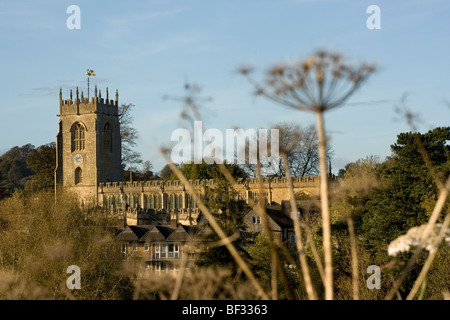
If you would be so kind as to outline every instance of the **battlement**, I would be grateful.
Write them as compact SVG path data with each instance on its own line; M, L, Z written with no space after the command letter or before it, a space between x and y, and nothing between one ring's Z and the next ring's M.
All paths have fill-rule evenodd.
M133 192L174 192L183 191L186 189L184 184L179 180L153 180L151 181L117 182L111 182L101 183L98 185L99 193L114 193L120 190L133 190ZM280 178L276 177L266 177L261 179L254 178L250 179L238 179L234 188L238 190L253 190L261 188L265 189L284 188L288 188L288 180L284 177ZM318 188L320 184L320 176L312 176L310 177L293 177L292 181L294 188ZM214 179L197 179L188 181L189 185L198 190L208 187L214 188L215 184ZM337 180L336 176L332 175L327 178L331 180Z
M73 94L71 88L70 93L69 99L62 99L62 89L60 89L59 99L60 101L60 115L70 115L90 113L101 113L114 115L118 115L118 108L119 104L118 97L118 90L116 90L115 96L115 100L109 99L109 92L107 87L106 90L106 98L102 98L101 90L97 90L97 86L95 86L94 97L84 97L83 91L81 91L81 97L78 87L76 89L76 94L74 99Z
M163 209L172 212L183 209L190 208L196 208L196 204L192 197L191 192L187 189L192 189L195 194L203 198L208 198L209 188L214 189L216 185L214 179L208 179L202 180L198 179L196 180L190 180L185 184L179 180L160 180L125 182L113 182L99 183L97 192L100 206L104 206L107 210L116 209L125 210L122 205L128 205L132 208L149 209ZM291 193L288 180L284 177L269 177L258 179L238 179L233 187L237 193L236 195L237 199L246 201L248 204L250 199L260 199L266 203L280 203L284 200L289 200L293 194L296 197L317 197L320 193L320 177L316 176L310 177L294 177L292 180L293 193ZM339 179L333 175L328 175L329 182L334 182Z

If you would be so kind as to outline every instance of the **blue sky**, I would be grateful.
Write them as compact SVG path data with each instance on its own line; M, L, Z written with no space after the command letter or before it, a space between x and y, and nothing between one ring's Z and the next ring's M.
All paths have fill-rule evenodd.
M127 1L24 1L0 1L0 81L1 105L0 153L12 147L31 143L37 146L54 141L57 133L59 88L63 89L63 98L68 98L69 90L78 86L86 92L86 68L94 69L97 75L91 78L91 85L96 84L104 93L107 86L112 91L119 90L120 103L134 103L134 123L139 135L137 150L141 152L144 160L151 160L157 172L166 164L156 149L169 144L172 131L181 127L180 113L183 107L182 102L176 99L163 100L162 96L184 97L183 85L187 81L197 83L202 89L202 96L213 98L201 108L205 127L223 130L230 128L268 128L278 121L292 121L304 126L316 123L313 115L285 108L253 96L250 84L235 71L241 66L249 63L261 71L277 63L289 63L303 58L320 48L339 52L355 62L364 61L377 63L379 69L350 101L348 105L325 114L325 123L334 151L333 169L335 173L347 163L369 155L388 156L398 133L411 130L394 109L403 94L408 94L407 106L422 119L418 129L425 131L435 127L450 125L449 60L450 2L445 0L409 1L282 0L148 1L139 0ZM370 30L366 27L367 7L374 4L381 8L381 30ZM66 28L67 7L74 4L81 8L81 30ZM371 105L359 102L379 101Z

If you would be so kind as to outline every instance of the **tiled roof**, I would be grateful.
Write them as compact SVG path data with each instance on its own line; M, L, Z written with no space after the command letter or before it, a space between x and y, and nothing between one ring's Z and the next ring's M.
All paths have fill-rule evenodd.
M180 225L176 228L166 226L158 225L141 225L139 226L128 226L118 232L115 239L122 241L140 241L144 242L165 241L188 241L197 235L201 234L205 228L208 229L205 225L204 227Z

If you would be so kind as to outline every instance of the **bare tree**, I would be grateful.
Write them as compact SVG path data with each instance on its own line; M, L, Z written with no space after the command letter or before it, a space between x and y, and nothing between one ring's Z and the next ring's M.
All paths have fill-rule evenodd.
M291 175L295 177L301 177L319 175L319 162L318 139L317 131L313 125L303 128L296 124L291 122L281 122L272 127L279 130L279 147L280 153L286 154L287 160ZM281 156L275 164L274 162L270 164L272 170L278 177L286 176L286 169ZM328 162L331 160L333 153L332 148L328 145L326 154Z
M259 83L251 77L252 68L244 67L240 71L255 87L257 95L261 95L266 98L279 104L302 111L314 112L317 120L317 125L319 157L320 185L325 271L325 299L330 300L334 298L333 285L332 253L328 185L326 154L326 143L323 112L342 106L375 70L374 66L363 63L357 66L350 66L341 55L320 50L302 62L295 63L291 65L276 65L268 70L265 82Z
M122 155L122 165L124 169L128 164L129 166L142 163L141 154L133 149L136 145L136 140L138 136L137 130L132 126L133 118L131 112L134 105L130 103L131 104L122 104L119 108L119 118L121 139Z

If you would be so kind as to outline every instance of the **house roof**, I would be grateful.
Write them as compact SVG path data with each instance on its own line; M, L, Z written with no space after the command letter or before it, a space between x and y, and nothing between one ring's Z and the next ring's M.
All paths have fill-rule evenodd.
M200 235L210 229L206 226L196 226L180 225L176 228L159 225L142 225L138 226L128 226L118 232L115 239L122 241L140 241L144 242L167 241L188 241L199 235Z
M293 220L282 211L271 208L266 208L266 211L269 217L278 225L282 228L284 229L289 228L293 228L294 224L293 225Z
M175 230L174 228L158 225L154 227L160 231L160 232L164 237L166 240Z
M139 241L142 237L144 235L149 231L149 227L141 226L127 226L120 232L116 235L117 240L128 241Z
M182 225L180 225L168 236L167 240L178 241L186 241L191 240L192 237Z
M143 241L147 241L151 242L156 241L162 241L166 240L166 238L156 226L153 226L153 228L148 230L148 231L145 235L144 234L140 240Z
M319 211L320 209L320 200L296 200L295 202L297 207L297 211L300 211L301 214L308 213L311 211ZM289 200L283 200L281 204L282 212L283 210L284 214L289 216L291 211L291 205Z
M287 215L283 209L283 206L277 203L273 203L265 207L265 209L267 214L271 220L277 224L280 228L284 229L289 228L293 228L293 220ZM254 215L258 215L254 210L250 210L248 214Z

